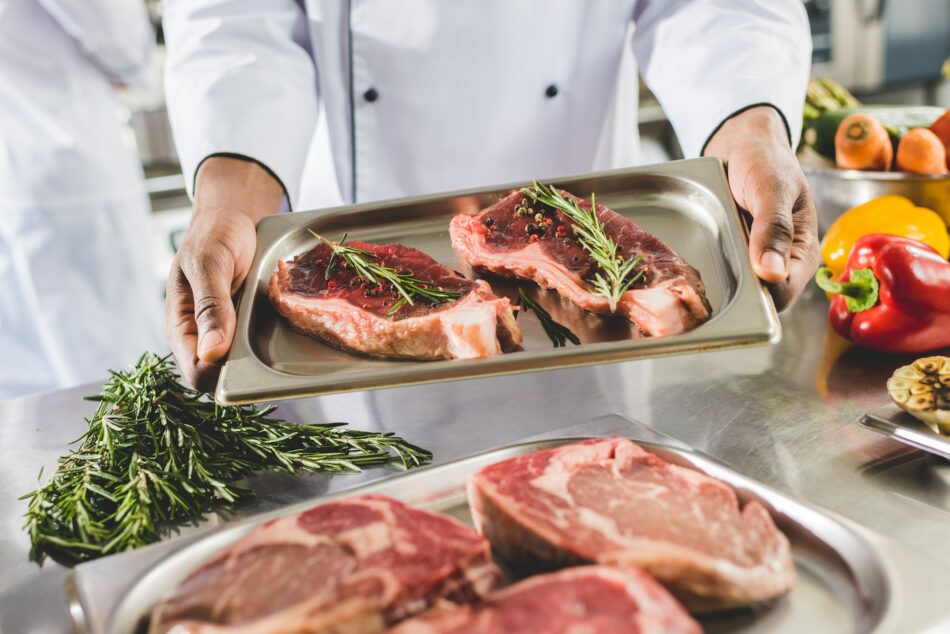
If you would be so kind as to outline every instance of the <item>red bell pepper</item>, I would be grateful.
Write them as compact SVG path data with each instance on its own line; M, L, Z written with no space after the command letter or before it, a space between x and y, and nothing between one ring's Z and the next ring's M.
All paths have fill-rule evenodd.
M815 281L826 292L833 294L829 315L832 326L841 335L873 350L897 353L923 353L950 346L950 263L927 244L907 238L883 234L870 234L859 239L852 249L845 270L836 282L828 268L819 269Z

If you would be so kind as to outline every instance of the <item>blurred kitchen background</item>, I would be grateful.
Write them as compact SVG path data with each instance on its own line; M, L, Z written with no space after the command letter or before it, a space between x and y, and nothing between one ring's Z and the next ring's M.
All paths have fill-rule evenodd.
M868 103L935 105L950 108L950 0L803 0L810 20L813 43L813 76L829 77L849 89L861 100ZM191 211L167 119L161 79L164 53L161 23L162 5L161 0L145 0L156 31L160 51L154 60L153 80L148 88L122 90L123 119L128 121L129 142L136 144L146 175L152 210L152 247L155 283L163 288L174 252L186 229ZM641 163L652 163L682 157L675 137L662 109L645 88L641 86L640 109Z

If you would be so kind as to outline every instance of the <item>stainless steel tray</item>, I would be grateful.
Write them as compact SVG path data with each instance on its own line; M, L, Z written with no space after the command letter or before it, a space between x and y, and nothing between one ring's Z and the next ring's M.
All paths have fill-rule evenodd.
M950 437L943 436L934 432L923 423L898 407L891 405L864 415L859 421L861 425L905 444L941 457L950 461Z
M706 632L913 632L936 626L944 612L941 582L947 573L917 558L888 540L752 481L699 453L669 445L638 442L673 463L693 468L726 482L735 489L743 503L757 499L766 506L791 542L800 578L789 595L759 610L739 611L702 620ZM108 634L130 634L138 629L159 598L174 587L201 562L263 522L310 508L316 501L308 501L228 527L183 547L157 562L131 586L105 620ZM483 466L508 458L570 442L578 438L561 438L509 446L321 499L323 500L369 492L390 495L414 506L445 513L471 524L464 485L469 474Z
M780 338L780 326L770 298L752 271L747 252L746 229L730 195L722 165L717 159L707 158L558 179L554 183L580 195L597 194L598 200L629 217L668 243L701 272L713 310L713 319L687 334L660 338L631 338L628 322L588 315L549 292L535 289L537 299L559 320L570 326L582 340L582 345L554 349L533 313L518 317L525 336L524 350L482 359L423 362L373 359L343 352L292 330L273 308L266 296L267 283L279 259L289 259L315 243L307 228L334 239L345 231L352 239L403 243L420 249L446 265L461 269L446 231L451 218L458 213L474 213L526 182L456 193L358 205L319 212L301 212L264 218L258 226L258 248L239 303L235 340L219 379L215 398L221 403L244 403L321 394L607 362L643 357L769 343ZM517 286L510 281L487 277L496 292L517 298Z

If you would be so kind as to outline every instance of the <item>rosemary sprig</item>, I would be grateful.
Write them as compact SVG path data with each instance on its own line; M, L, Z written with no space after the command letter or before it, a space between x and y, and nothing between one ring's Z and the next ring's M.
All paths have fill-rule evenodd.
M377 284L388 282L402 297L386 314L391 315L395 313L405 304L414 305L413 299L418 298L429 302L433 305L452 301L462 296L463 292L444 289L436 286L430 281L421 280L409 273L400 272L379 263L376 255L368 251L344 245L347 234L343 235L338 243L331 242L312 230L308 230L312 235L330 246L332 251L325 273L325 279L329 279L333 262L336 257L340 257L365 281Z
M529 309L535 312L545 332L551 340L555 347L566 347L566 341L569 341L576 345L580 345L580 340L570 329L554 320L546 310L527 296L523 289L519 288L519 298L518 305L527 310Z
M150 544L181 525L198 520L207 512L232 506L254 496L252 491L235 483L263 469L292 473L327 473L358 472L365 467L391 464L395 459L404 469L419 466L432 458L431 453L389 433L376 433L345 429L343 423L295 424L268 417L273 407L221 407L202 394L180 384L168 358L146 353L129 371L112 372L100 395L88 399L100 402L76 448L60 459L57 470L46 484L21 498L29 500L25 517L32 544L31 559L41 562L48 554L73 563Z
M643 270L635 272L635 268L643 259L639 255L625 259L618 255L618 245L607 235L603 224L597 215L595 194L591 195L591 209L586 209L573 200L564 196L552 186L546 186L535 181L532 188L525 188L521 191L533 200L558 210L565 214L574 223L572 227L581 245L599 267L593 278L587 280L596 295L601 295L608 299L611 313L615 312L619 301L624 292L643 276Z

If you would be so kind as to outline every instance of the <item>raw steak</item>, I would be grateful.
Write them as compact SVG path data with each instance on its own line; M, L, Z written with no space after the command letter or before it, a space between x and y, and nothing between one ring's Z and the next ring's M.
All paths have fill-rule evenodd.
M701 634L701 628L662 586L640 570L600 566L585 566L534 577L491 594L479 605L437 607L396 627L390 634L581 634Z
M585 441L510 459L481 469L469 479L469 498L476 525L492 544L493 552L518 571L535 571L593 562L638 567L653 575L692 610L703 611L743 606L774 598L788 591L796 578L788 542L763 506L753 500L740 509L735 493L723 483L698 472L670 464L628 440L617 437Z
M531 280L543 287L553 289L581 307L594 313L609 314L609 303L605 297L591 293L588 281L599 269L574 236L570 219L560 211L529 199L519 190L473 216L460 214L451 220L450 233L453 246L460 255L475 268L502 275ZM597 211L607 233L619 247L618 254L626 258L638 255L643 258L637 269L644 274L620 299L616 312L636 324L644 334L655 336L675 334L689 330L709 319L711 311L699 273L665 244L629 219L598 203ZM590 203L561 190L562 194L589 209ZM517 208L529 205L530 212L518 214Z
M478 600L496 586L500 573L491 561L488 543L468 527L448 517L410 508L388 497L365 495L319 505L298 515L277 519L258 527L198 568L154 610L150 633L263 634L290 633L327 634L367 634L380 632L395 622L425 609L438 599L463 602Z
M409 271L418 279L429 281L442 289L462 292L463 296L453 301L432 305L417 299L413 305L406 304L391 316L387 314L401 297L389 283L377 285L363 281L341 258L334 258L330 278L325 280L326 268L331 256L331 247L323 242L289 262L278 262L278 269L271 278L268 292L271 302L295 329L342 348L374 356L430 360L489 356L517 348L522 340L509 300L495 296L486 282L467 280L416 249L396 244L382 245L353 241L346 245L372 252L380 264L402 271Z

